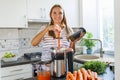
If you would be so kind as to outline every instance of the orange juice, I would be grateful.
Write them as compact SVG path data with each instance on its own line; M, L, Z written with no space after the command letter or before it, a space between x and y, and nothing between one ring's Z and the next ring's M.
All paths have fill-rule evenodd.
M38 72L37 76L37 80L50 80L51 75L50 77L50 71L44 71L42 72Z

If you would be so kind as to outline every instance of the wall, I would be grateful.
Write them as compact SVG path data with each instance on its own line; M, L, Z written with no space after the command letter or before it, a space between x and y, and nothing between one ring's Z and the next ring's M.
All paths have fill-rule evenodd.
M119 80L120 76L120 36L119 38L120 30L120 7L119 3L120 5L120 0L114 0L115 2L114 1L115 9L115 80Z
M0 54L2 54L3 51L13 49L18 49L18 39L17 41L18 37L18 30L16 29L0 29ZM0 55L1 56L3 55Z
M34 48L31 44L31 40L36 33L37 33L41 26L45 25L47 24L36 24L33 23L28 25L29 27L30 28L12 29L0 29L0 55L1 53L0 58L1 58L5 52L9 51L17 54L20 56L21 56L25 53L35 52L40 51L40 47L42 46L39 45L35 47Z

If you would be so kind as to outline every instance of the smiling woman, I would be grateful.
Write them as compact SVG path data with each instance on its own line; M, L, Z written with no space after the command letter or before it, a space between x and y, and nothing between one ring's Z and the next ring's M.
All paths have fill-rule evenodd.
M41 59L42 61L51 60L51 59L55 61L52 62L56 62L58 64L56 69L60 68L61 63L59 62L64 61L65 58L64 55L61 55L60 54L60 60L59 57L55 58L55 59L50 56L52 56L51 52L51 48L55 49L55 51L59 51L63 48L66 49L62 52L64 53L64 51L66 56L67 54L67 57L65 61L68 61L68 66L63 67L69 70L67 71L73 72L73 54L75 51L75 43L81 39L82 39L82 38L86 32L86 31L83 27L79 33L81 34L77 34L77 36L74 40L70 40L69 36L73 34L73 32L72 28L67 25L67 22L64 10L63 9L60 4L56 4L52 6L50 12L50 18L51 18L50 22L47 26L43 26L43 28L39 31L37 35L34 36L31 42L31 43L33 46L37 46L38 44L42 42L42 57ZM59 75L53 75L56 77L62 77L66 75L65 72L66 71L62 71L65 73L63 75L63 73ZM55 54L59 56L57 52ZM58 72L59 74L61 70L59 70ZM62 60L61 57L61 56L62 56Z

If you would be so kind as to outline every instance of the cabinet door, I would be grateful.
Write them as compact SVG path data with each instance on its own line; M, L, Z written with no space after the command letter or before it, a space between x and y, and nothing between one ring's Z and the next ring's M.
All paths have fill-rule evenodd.
M49 22L50 18L49 16L49 12L51 7L56 1L46 0L29 0L28 3L28 18L29 22ZM57 2L60 2L60 0L57 0Z
M79 27L80 21L80 19L83 17L79 17L79 5L81 0L28 0L28 16L29 22L36 22L34 21L39 22L39 21L43 22L46 22L47 19L47 21L50 20L49 14L51 7L55 4L60 4L63 8L65 11L67 21L69 26L74 27ZM70 4L67 4L68 3Z
M39 12L40 8L40 4L38 0L34 1L35 0L29 0L28 3L28 12L27 16L28 14L28 19L40 19L40 10ZM37 4L36 5L36 3L37 3ZM38 6L38 4L39 4L39 5Z
M8 27L9 28L20 28L21 27L22 28L27 27L27 20L26 22L27 19L27 15L26 17L27 12L27 8L26 10L27 5L25 4L27 4L27 0L0 0L0 28L4 28Z
M24 64L22 65L18 65L14 66L6 67L1 68L1 72L2 74L1 75L3 79L1 80L11 80L24 79L32 77L32 65L30 64Z
M31 73L26 73L22 74L16 75L4 77L3 76L1 80L23 80L29 78L33 77L32 76Z

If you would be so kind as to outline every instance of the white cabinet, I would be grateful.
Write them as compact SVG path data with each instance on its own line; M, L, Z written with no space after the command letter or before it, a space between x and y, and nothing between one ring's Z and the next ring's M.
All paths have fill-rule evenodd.
M26 28L27 26L27 0L0 0L0 28L7 28L5 27L10 28Z
M80 17L81 19L83 18L78 15L80 15L79 10L79 5L81 0L80 1L78 0L28 0L28 21L31 22L46 22L50 20L49 14L50 10L51 7L55 4L59 4L64 8L66 16L67 21L69 26L74 27L80 26ZM68 3L70 4L67 4Z
M32 65L30 64L23 64L25 65L20 65L7 67L1 68L1 70L2 80L21 80L32 77Z
M45 1L39 0L29 0L28 3L28 20L34 19L38 20L36 19L41 20L47 20L48 18L48 13L49 15L48 11L49 9L48 8L49 4L46 6L44 5L48 4L43 2Z
M30 22L35 23L49 23L50 22L49 13L50 7L48 6L51 4L47 2L49 2L48 0L45 4L44 1L38 0L33 1L35 0L29 0L28 3L28 22L32 23Z

